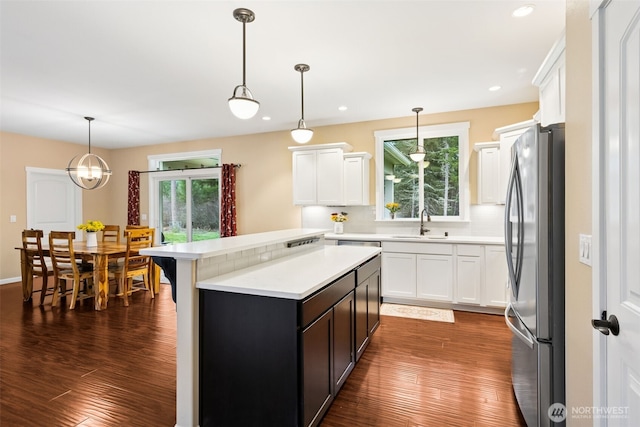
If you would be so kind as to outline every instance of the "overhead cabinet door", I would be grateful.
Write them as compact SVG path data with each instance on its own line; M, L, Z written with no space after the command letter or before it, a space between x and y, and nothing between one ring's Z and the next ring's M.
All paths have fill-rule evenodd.
M306 205L315 204L317 199L316 190L316 151L299 151L293 153L293 182L294 204L299 205Z
M344 204L343 188L344 184L343 149L333 148L331 149L322 149L317 151L316 158L316 180L317 204L322 205L337 205Z

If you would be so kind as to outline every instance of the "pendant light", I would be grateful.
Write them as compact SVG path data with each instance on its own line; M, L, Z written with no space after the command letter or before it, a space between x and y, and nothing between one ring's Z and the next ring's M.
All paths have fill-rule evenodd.
M306 127L304 119L304 91L303 74L311 69L308 64L298 64L294 66L294 70L300 72L301 80L301 118L298 122L298 127L291 130L291 135L294 140L298 143L306 143L311 140L313 134L313 130Z
M416 113L416 144L415 148L410 151L409 155L412 160L416 162L419 162L425 158L426 153L423 147L419 143L418 120L418 116L419 112L423 111L423 107L416 107L411 110Z
M81 156L77 155L70 161L66 170L69 176L74 183L83 189L90 190L101 188L108 182L112 172L109 168L108 164L99 156L91 153L91 122L95 119L91 117L83 117L89 122L89 148L88 153Z
M242 84L235 87L232 97L228 101L230 110L237 118L244 119L249 119L256 115L260 105L259 102L254 99L252 94L246 86L246 24L254 21L255 15L251 10L243 8L234 9L233 15L235 19L243 24L243 69Z

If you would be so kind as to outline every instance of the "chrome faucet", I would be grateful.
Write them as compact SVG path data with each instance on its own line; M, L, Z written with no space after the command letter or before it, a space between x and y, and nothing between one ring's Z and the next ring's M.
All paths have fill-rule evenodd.
M424 226L424 216L426 213L427 217L427 221L430 222L431 218L427 210L427 208L425 208L421 211L420 218L420 235L422 236L426 233L430 231L429 229L425 229Z

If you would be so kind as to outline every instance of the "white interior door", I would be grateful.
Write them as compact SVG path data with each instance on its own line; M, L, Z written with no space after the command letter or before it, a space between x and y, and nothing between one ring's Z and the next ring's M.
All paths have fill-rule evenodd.
M82 223L82 190L74 184L65 172L61 170L52 169L32 168L26 168L27 184L27 228L39 229L43 230L44 238L48 240L48 235L51 230L62 231L75 231L78 224ZM76 237L80 241L83 235L79 233Z
M601 385L607 392L600 403L608 412L600 424L611 426L640 426L640 261L640 153L640 1L614 0L601 9L598 13L600 45L603 50L599 55L594 51L594 58L601 58L600 91L599 124L603 147L600 152L599 173L604 184L596 202L604 206L599 215L599 259L604 263L594 278L605 292L600 293L600 309L606 309L608 317L615 314L619 322L619 335L610 334L605 339L598 337L605 350L599 353L606 359L598 361L606 366Z

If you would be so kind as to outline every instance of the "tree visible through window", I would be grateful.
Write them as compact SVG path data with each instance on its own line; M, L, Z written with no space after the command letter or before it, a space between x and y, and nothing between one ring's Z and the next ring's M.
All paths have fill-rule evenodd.
M426 154L425 160L417 163L411 160L408 154L416 144L415 129L404 129L376 132L377 152L383 156L384 162L378 166L378 219L390 218L389 214L383 207L386 203L393 202L400 204L400 209L396 215L397 219L418 219L424 208L431 217L463 219L466 213L465 189L468 188L468 179L465 173L467 169L461 167L460 158L466 159L468 140L468 123L422 127L420 133L420 144L425 148Z

